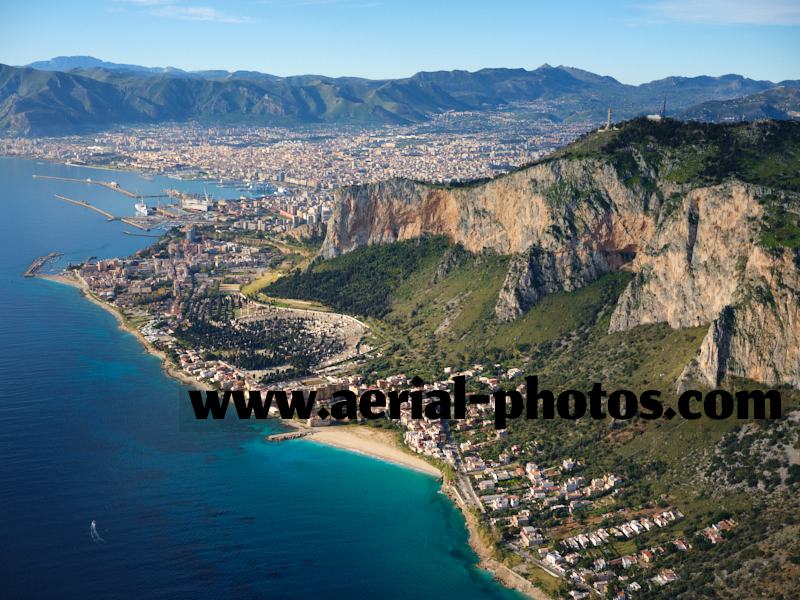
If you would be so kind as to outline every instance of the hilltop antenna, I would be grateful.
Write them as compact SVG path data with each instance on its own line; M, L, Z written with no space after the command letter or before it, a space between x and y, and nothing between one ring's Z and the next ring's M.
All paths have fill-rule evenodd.
M611 130L612 124L612 110L610 106L609 105L607 116L607 120L605 128L606 131Z

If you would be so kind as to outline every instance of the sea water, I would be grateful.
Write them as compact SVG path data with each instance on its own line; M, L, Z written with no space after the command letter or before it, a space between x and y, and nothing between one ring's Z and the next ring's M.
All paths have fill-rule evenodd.
M520 598L477 569L461 516L430 476L356 454L303 440L267 444L262 438L278 426L251 422L192 422L181 386L163 373L159 360L148 354L133 336L121 330L112 315L84 299L77 288L21 275L34 258L56 250L65 254L59 266L91 257L126 256L154 240L122 234L131 227L53 198L55 193L91 202L119 216L134 215L133 199L97 186L31 178L33 174L110 181L141 194L156 193L168 187L218 194L215 185L0 157L0 380L4 386L0 412L0 573L3 598L479 598Z

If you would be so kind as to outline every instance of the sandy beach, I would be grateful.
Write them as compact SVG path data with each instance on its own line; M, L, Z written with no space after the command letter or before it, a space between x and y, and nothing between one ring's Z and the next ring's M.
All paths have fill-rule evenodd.
M310 441L353 451L415 470L438 478L442 477L442 473L435 467L422 458L411 453L403 448L396 439L394 433L360 425L346 425L342 426L328 426L311 428L312 435L304 438Z
M362 453L383 460L394 463L438 477L442 477L442 473L435 467L420 457L411 453L402 447L392 432L358 425L334 426L310 428L314 432L303 439ZM550 600L549 596L524 578L493 558L491 548L484 540L479 530L476 517L458 501L449 484L445 483L442 489L459 509L464 517L469 536L469 544L479 558L479 567L488 571L505 586L518 591L534 600ZM294 424L297 428L310 429L300 424Z

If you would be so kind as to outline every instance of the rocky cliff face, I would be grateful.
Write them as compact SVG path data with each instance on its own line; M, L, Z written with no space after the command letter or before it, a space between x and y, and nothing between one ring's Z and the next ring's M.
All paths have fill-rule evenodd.
M406 180L395 179L380 183L349 187L338 192L332 217L328 223L327 234L320 251L321 257L330 258L364 245L383 244L418 237L423 234L443 234L455 239L455 226L458 220L458 210L451 195L444 191Z
M606 273L625 267L636 275L620 298L610 323L611 331L625 330L641 324L666 322L675 328L711 324L699 356L685 373L715 385L728 373L767 383L786 383L800 387L800 260L797 249L765 249L758 244L764 216L760 199L770 190L734 181L702 187L675 184L657 176L642 160L637 169L650 184L622 179L617 169L605 160L566 158L548 161L479 185L459 188L446 188L399 180L341 190L320 255L329 258L363 245L387 243L428 234L443 234L472 252L490 251L513 256L494 310L500 320L514 320L547 294L581 288Z
M682 384L697 378L712 386L717 385L729 374L771 384L786 384L800 389L800 254L797 250L783 249L767 249L755 247L747 258L740 282L731 300L711 322L697 358L688 365L681 376Z
M655 233L645 244L630 267L637 274L621 297L611 320L610 330L623 330L639 324L667 322L673 327L691 327L711 322L725 306L731 303L742 282L746 263L760 232L759 218L762 210L756 199L758 190L741 184L726 184L721 186L694 190L683 196L676 207L669 211L665 210Z
M517 254L537 245L561 248L568 239L577 236L597 237L610 251L641 237L641 229L651 226L650 219L643 215L648 198L643 198L624 186L610 165L597 161L578 161L564 160L538 165L473 187L453 188L436 187L405 180L395 180L346 188L339 191L321 255L328 259L362 245L386 243L416 237L422 234L445 234L471 252L490 250L504 254Z
M650 194L639 195L622 183L612 167L600 161L578 161L564 160L539 165L472 187L449 189L400 180L354 187L340 191L321 251L322 257L329 258L363 245L394 242L427 234L443 234L472 252L490 251L516 255L499 296L496 311L499 318L509 320L518 316L543 296L554 291L578 289L605 273L618 268L633 258L642 239L649 238L655 225L654 216L648 209Z
M727 374L771 384L788 384L800 388L800 253L787 248L767 249L758 244L764 211L758 200L768 192L757 187L732 183L718 186L693 190L684 195L679 207L662 218L654 235L630 265L636 275L619 300L610 323L610 331L624 330L640 324L667 322L674 328L696 326L711 323L698 357L684 372L682 380L698 379L712 386L719 385Z

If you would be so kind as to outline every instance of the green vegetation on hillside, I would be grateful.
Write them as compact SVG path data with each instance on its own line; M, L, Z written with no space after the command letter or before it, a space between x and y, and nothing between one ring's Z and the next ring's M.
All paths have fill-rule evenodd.
M449 243L442 237L431 237L411 240L383 246L367 246L328 261L314 263L304 272L296 271L290 276L280 279L262 290L269 296L313 300L341 311L364 316L382 317L388 312L397 287L416 270L434 264L440 259Z
M622 125L615 131L590 134L559 151L546 160L563 157L584 158L596 158L610 161L620 170L629 172L629 176L644 175L638 165L642 162L652 169L657 177L694 186L711 185L733 178L747 182L785 190L800 191L800 122L776 121L720 125L692 122L686 123L669 119L657 122L639 118Z
M764 209L764 215L762 231L760 242L765 247L779 247L800 248L800 198L788 195L769 194L760 200Z

